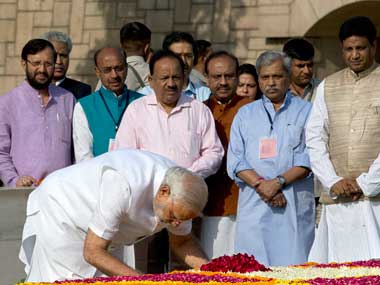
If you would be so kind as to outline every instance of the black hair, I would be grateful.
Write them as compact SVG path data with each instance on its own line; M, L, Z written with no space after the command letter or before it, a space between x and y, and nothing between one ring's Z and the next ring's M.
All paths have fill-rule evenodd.
M145 25L139 22L132 22L125 24L120 30L120 43L123 44L123 42L127 41L131 41L150 42L151 40L151 30Z
M109 47L105 47L98 49L95 53L93 59L94 59L94 63L97 68L98 64L97 66L97 60L100 53L103 49L107 48ZM122 55L123 59L122 61L126 64L126 52L121 48L116 47L115 49L119 50L121 55Z
M214 59L219 57L223 57L225 56L231 58L234 62L236 66L236 74L238 74L239 62L236 56L226 51L216 51L218 52L214 52L206 59L205 66L205 74L209 75L208 74L208 65L210 61Z
M184 32L182 32L174 31L166 36L164 39L162 47L165 50L169 50L169 47L174 43L185 42L189 43L192 47L193 53L194 55L197 54L197 49L196 44L192 35L188 33Z
M367 17L363 16L356 16L347 20L341 25L339 33L339 38L341 42L342 42L349 37L354 36L366 37L371 45L373 44L376 38L376 34L377 34L376 28L372 21Z
M314 48L312 44L310 42L303 38L294 38L289 40L284 44L283 48L283 52L287 55L292 59L296 59L305 61L313 59L314 55Z
M200 57L204 56L206 55L208 51L207 49L211 47L212 43L206 40L198 40L194 43L196 44L196 49L197 53L195 55L194 61L194 65L196 65Z
M158 61L163 58L173 58L177 60L180 64L182 74L184 74L184 70L185 68L183 60L177 55L171 51L169 50L159 50L155 52L154 53L151 58L149 64L150 75L152 76L154 73L154 67L157 61Z
M29 55L34 55L38 53L47 48L51 48L53 52L54 62L55 63L57 56L56 52L53 45L48 41L43 39L33 39L28 41L25 45L22 50L21 57L26 62L28 54Z
M257 68L253 65L248 63L246 63L239 66L238 74L239 76L243 74L248 74L252 75L256 82L257 88L257 93L255 98L256 100L261 98L262 96L262 92L259 86L258 75L256 69Z

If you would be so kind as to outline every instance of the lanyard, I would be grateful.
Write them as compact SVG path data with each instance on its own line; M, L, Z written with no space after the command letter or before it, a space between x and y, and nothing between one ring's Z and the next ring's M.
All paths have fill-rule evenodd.
M268 118L268 120L270 124L270 134L272 133L273 129L273 121L270 114L266 108L264 102L263 98L262 100L263 106Z
M113 122L115 127L115 129L116 133L118 129L121 122L123 116L128 104L129 94L128 92L127 94L126 105L121 114L119 117L118 121L116 121L116 120L112 114L112 113L107 103L106 102L100 89L99 88L99 93L105 107L109 115Z

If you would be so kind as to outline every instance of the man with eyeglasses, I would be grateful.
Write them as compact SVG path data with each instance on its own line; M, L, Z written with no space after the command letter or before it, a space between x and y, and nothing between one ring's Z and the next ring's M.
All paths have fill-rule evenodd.
M32 39L23 47L21 55L21 63L26 75L26 80L8 93L0 97L0 177L4 184L13 187L26 187L36 185L48 174L56 170L72 164L72 155L71 126L73 109L75 100L72 94L64 89L51 84L54 72L56 53L52 44L44 39Z
M159 155L148 152L127 149L107 153L85 162L58 171L51 175L29 196L27 212L19 258L25 264L26 282L52 282L59 280L91 278L101 276L129 276L142 275L139 271L121 259L125 244L131 245L165 228L169 231L171 249L192 268L197 269L207 261L201 249L191 235L191 220L200 214L207 200L207 186L202 178L188 170L177 166L171 161Z
M165 37L162 48L165 50L169 50L176 54L183 60L184 64L184 81L182 93L202 102L208 99L211 93L210 89L197 83L190 80L190 74L194 64L195 54L196 48L196 44L191 34L184 32L173 32ZM147 86L137 91L146 95L153 93L154 91L151 86Z
M43 34L42 38L50 41L53 45L57 54L57 58L55 64L54 74L53 79L53 83L71 92L75 97L78 100L83 97L89 95L91 92L91 86L77 80L70 78L66 76L69 66L69 59L72 48L72 42L69 36L63 32L55 31L50 31Z
M90 159L113 149L114 145L114 139L125 110L130 103L143 95L128 89L124 82L127 74L127 67L125 57L125 52L120 48L111 48L107 47L97 50L94 56L95 68L96 74L102 84L100 89L81 99L75 106L73 118L73 137L75 157L76 162Z

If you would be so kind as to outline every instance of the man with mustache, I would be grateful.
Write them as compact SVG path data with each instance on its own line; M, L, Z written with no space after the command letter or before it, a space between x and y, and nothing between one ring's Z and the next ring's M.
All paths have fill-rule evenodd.
M314 47L310 42L303 38L292 38L284 44L283 48L283 52L287 54L291 59L291 64L290 89L293 95L301 97L305 100L310 101L314 100L315 91L317 87L320 82L321 81L313 76L314 66Z
M184 81L184 63L178 55L168 50L161 50L154 53L150 62L150 85L154 92L135 101L129 106L124 115L119 129L116 136L116 147L126 147L145 150L160 154L174 161L179 165L199 174L204 178L216 172L220 165L224 152L215 128L215 123L209 108L202 103L182 93ZM164 249L165 244L160 243L159 249ZM162 255L166 255L167 251L163 250Z
M304 137L304 126L311 108L311 103L292 95L288 90L290 82L290 58L281 52L267 51L260 55L256 62L260 88L263 93L262 99L241 107L234 119L231 130L227 159L227 169L230 177L235 180L240 188L236 221L235 253L243 253L254 254L258 261L268 266L284 266L306 262L314 237L314 204L313 179L310 175L310 165Z
M70 37L66 34L62 32L56 31L49 31L42 35L42 38L50 41L53 45L57 54L57 58L56 60L53 79L53 83L71 92L75 97L78 100L83 97L89 95L91 92L91 86L77 80L67 77L66 74L69 67L70 55L72 48L72 42Z
M163 42L163 46L162 46L164 50L170 50L181 58L184 64L184 81L182 93L186 95L198 100L202 102L208 99L211 92L209 88L198 83L190 81L190 74L194 64L194 59L196 47L196 44L193 38L189 33L183 32L173 32L166 36ZM151 86L147 86L142 89L138 90L141 93L146 94L151 94L153 90Z
M226 169L226 157L230 134L230 130L233 119L240 107L251 102L249 98L237 96L236 91L238 83L238 71L239 63L237 58L233 55L225 51L221 51L210 54L205 63L205 71L208 83L212 93L211 97L204 102L211 110L214 117L218 134L224 148L225 152L221 166L217 172L206 179L209 189L209 197L202 220L201 231L201 244L210 259L225 255L231 255L234 251L234 233L237 206L238 188L232 179L229 178Z
M10 92L0 97L0 177L4 184L9 186L24 187L36 185L49 173L72 164L71 122L75 99L72 94L64 89L51 84L54 72L55 61L57 56L53 46L50 42L42 39L32 39L23 47L21 55L21 63L26 75L26 80Z
M114 139L124 113L128 105L133 101L143 95L128 89L124 83L127 73L127 68L125 56L125 52L120 48L105 47L96 51L94 56L95 68L95 72L102 84L100 89L81 99L75 106L73 118L73 137L75 157L76 162L87 160L113 149L114 145Z
M318 78L314 77L314 47L310 42L303 38L292 38L285 43L283 47L283 52L287 54L291 59L291 67L290 86L289 88L294 96L298 96L303 99L312 102L314 101L317 87L321 81ZM323 188L320 181L314 176L314 184L315 200L317 209L316 213L320 213L321 206L319 202L319 198ZM316 219L316 220L318 224L318 219Z
M324 188L320 198L322 205L321 219L316 234L316 238L308 260L319 262L342 262L380 258L380 217L379 186L380 120L380 66L375 61L377 31L372 21L368 17L359 16L348 19L340 27L339 38L341 43L343 60L348 67L329 76L319 85L306 131L306 138L313 172L321 182Z

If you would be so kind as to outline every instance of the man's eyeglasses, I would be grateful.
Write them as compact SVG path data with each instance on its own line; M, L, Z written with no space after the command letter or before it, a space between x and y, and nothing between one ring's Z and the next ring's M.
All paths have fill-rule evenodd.
M119 66L112 67L108 67L100 68L98 66L99 71L103 73L104 74L108 74L112 72L113 69L116 73L118 73L122 72L126 70L126 66L125 65L121 65Z
M33 61L33 62L27 59L26 58L26 62L30 63L33 67L38 68L43 66L44 68L49 69L54 67L54 63L46 62L37 61Z

